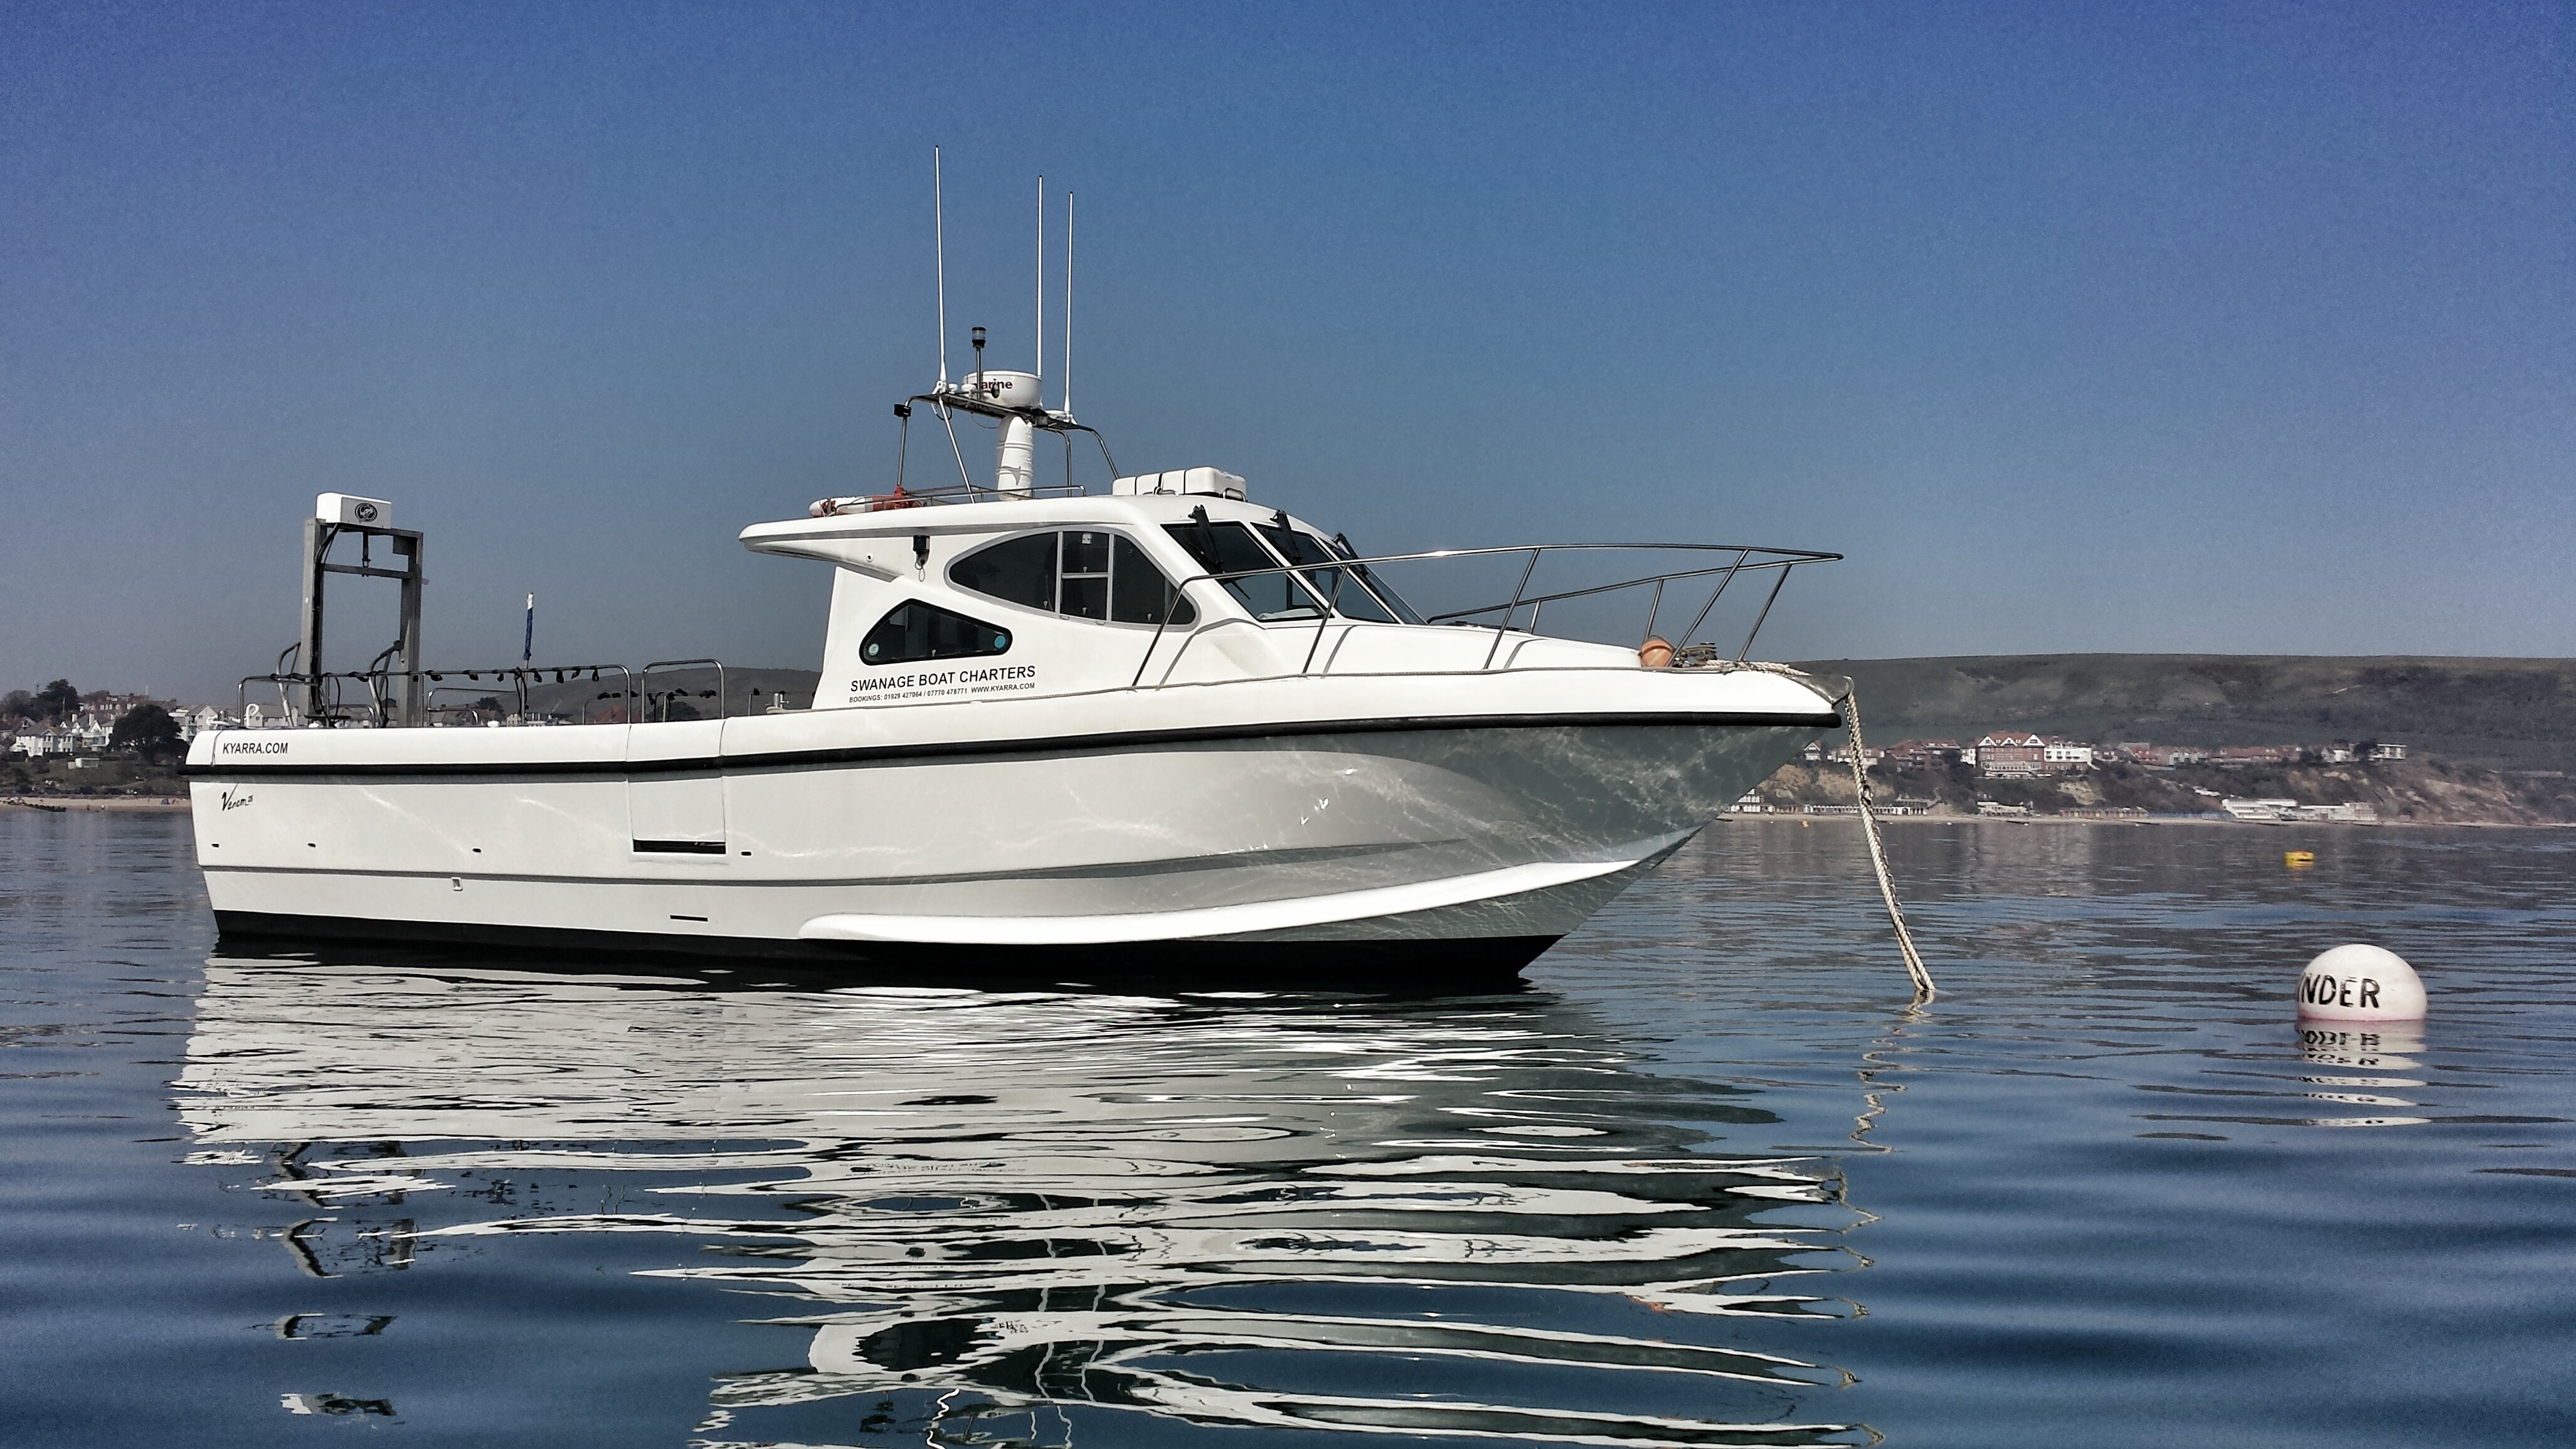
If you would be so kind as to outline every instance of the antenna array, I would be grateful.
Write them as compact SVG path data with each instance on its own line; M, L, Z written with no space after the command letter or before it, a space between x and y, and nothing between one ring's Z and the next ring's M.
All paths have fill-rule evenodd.
M933 196L939 380L927 391L896 405L898 419L909 420L912 406L929 405L940 419L963 483L970 493L982 490L966 466L956 435L953 413L962 412L991 421L998 430L995 480L989 490L1007 497L1028 497L1034 482L1032 443L1037 432L1065 435L1067 443L1067 488L1071 488L1071 433L1087 433L1098 446L1113 478L1119 475L1099 432L1076 421L1071 411L1071 369L1074 292L1074 193L1065 192L1065 248L1058 408L1045 405L1043 369L1047 315L1047 225L1045 176L1035 178L1033 291L1035 352L1029 369L985 368L986 328L972 328L976 354L973 374L953 382L949 371L945 269L944 155L942 147L933 145ZM903 478L905 443L899 442L897 478Z
M947 351L944 240L944 184L942 147L933 146L935 284L937 301L939 392L946 392L950 385ZM1065 195L1064 280L1061 323L1060 412L1071 416L1070 386L1073 324L1075 195L1069 191ZM1043 173L1036 177L1033 371L1043 371L1046 311L1045 296L1046 191Z

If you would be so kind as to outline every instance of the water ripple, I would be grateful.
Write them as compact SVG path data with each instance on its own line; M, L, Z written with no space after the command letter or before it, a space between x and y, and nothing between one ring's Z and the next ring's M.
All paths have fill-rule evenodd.
M1733 821L1709 833L1534 966L1528 991L1428 1000L895 991L543 974L473 958L212 962L183 821L0 816L0 1228L14 1250L0 1421L26 1441L261 1445L328 1424L397 1427L414 1443L1056 1444L1223 1439L1287 1445L1361 1434L1450 1443L2010 1445L2224 1443L2354 1446L2575 1443L2576 841L2551 833L1900 824L1889 839L1942 998L1913 1009L1849 825ZM2423 970L2435 1011L2421 1036L2294 1025L2290 985L2317 949L2356 938L2396 948Z
M1838 1318L1841 1300L1805 1285L1853 1261L1828 1249L1859 1216L1839 1207L1840 1179L1814 1158L1714 1153L1710 1128L1767 1118L1754 1093L1658 1076L1552 992L1419 1002L1230 995L1226 1000L891 990L724 992L688 985L211 961L178 1089L201 1163L233 1165L215 1144L280 1144L240 1186L348 1213L399 1203L411 1254L454 1240L560 1234L668 1234L704 1245L700 1261L647 1272L783 1300L760 1320L813 1331L803 1369L728 1377L712 1396L721 1413L850 1397L938 1395L944 1423L989 1425L1042 1404L1099 1405L1201 1423L1632 1445L1855 1442L1866 1434L1798 1410L1842 1371L1727 1341L1730 1319ZM489 1183L538 1175L646 1178L577 1211L533 1189L494 1199ZM1688 1404L1688 1413L1637 1413L1639 1399Z

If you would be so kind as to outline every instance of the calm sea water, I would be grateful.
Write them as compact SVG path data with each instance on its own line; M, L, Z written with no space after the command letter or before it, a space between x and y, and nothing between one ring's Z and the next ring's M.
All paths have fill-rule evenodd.
M310 964L217 956L183 819L0 814L0 1438L14 1444L297 1445L377 1432L422 1445L1466 1444L2443 1445L2576 1443L2576 839L2535 833L1905 825L1890 843L1943 997L1912 1010L1850 825L1739 821L1715 829L1534 967L1523 991L1434 999L879 990L665 975L563 976L451 958ZM2418 963L2434 999L2428 1040L2301 1039L2288 1000L2304 959L2345 939L2382 942Z

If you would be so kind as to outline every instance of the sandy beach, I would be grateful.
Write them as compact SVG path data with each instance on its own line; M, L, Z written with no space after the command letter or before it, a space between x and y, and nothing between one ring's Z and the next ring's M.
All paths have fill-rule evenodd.
M183 794L166 796L111 797L60 797L45 799L12 796L0 800L0 807L46 812L188 813L191 809L189 798Z

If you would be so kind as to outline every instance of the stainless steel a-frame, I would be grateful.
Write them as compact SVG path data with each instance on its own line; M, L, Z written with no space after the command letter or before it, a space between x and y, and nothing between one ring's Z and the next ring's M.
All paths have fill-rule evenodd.
M399 662L385 674L392 691L392 723L407 728L426 724L426 691L421 666L422 534L418 531L309 517L305 520L301 628L294 670L297 712L308 722L324 721L334 704L323 687L322 651L325 609L325 576L334 573L398 580L401 586L398 641L389 651ZM328 556L334 543L347 534L360 537L362 554L358 564L333 563ZM378 538L390 539L390 552L402 567L378 567L372 561L372 542Z

